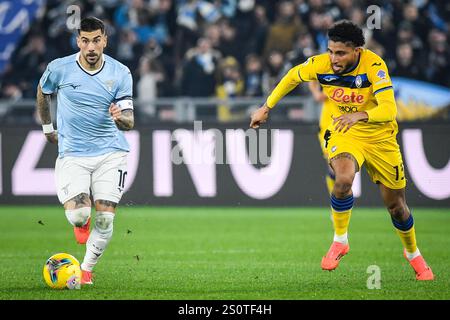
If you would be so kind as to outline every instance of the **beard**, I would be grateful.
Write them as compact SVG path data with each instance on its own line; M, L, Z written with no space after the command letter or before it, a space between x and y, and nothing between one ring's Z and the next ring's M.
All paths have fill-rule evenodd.
M353 66L353 64L347 64L349 65L345 65L341 67L338 71L335 71L334 67L333 69L332 67L333 73L338 75L343 74L347 72L347 70L351 69Z
M100 55L96 54L89 53L84 56L85 61L92 67L94 67L96 65L100 58Z
M358 54L358 56L355 60L355 61L350 62L345 65L341 64L340 66L341 66L339 70L337 71L336 71L332 68L334 74L340 75L343 74L347 73L354 68L356 68L360 60L360 56Z

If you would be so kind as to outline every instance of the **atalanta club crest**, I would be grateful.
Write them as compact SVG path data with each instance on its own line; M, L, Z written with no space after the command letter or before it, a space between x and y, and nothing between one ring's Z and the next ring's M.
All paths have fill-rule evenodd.
M358 75L355 80L355 84L357 88L361 88L362 84L362 78Z

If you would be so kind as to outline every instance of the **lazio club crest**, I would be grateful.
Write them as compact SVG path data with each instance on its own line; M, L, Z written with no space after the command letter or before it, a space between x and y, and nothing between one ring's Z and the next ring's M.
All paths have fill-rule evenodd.
M113 91L114 83L115 85L115 80L108 80L103 83L106 85L108 91L112 92Z

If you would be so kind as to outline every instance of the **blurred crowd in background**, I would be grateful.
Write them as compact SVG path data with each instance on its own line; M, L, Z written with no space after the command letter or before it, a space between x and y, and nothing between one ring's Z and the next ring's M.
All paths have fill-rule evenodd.
M290 1L248 0L129 0L62 1L48 0L43 11L18 46L1 78L0 99L34 98L37 84L48 62L56 58L72 54L78 51L75 40L76 33L67 29L67 6L78 5L81 9L82 17L95 16L105 21L108 38L108 46L105 52L129 67L134 77L134 96L140 102L151 101L158 97L260 97L268 94L289 68L304 61L309 56L327 51L327 30L336 20L349 19L363 27L366 39L366 47L384 58L388 65L391 76L398 76L421 80L450 87L450 59L449 49L450 27L450 7L446 1L430 0L400 1L328 0L294 0ZM378 5L381 9L381 29L369 29L365 23L371 14L366 12L369 5ZM309 94L306 85L296 92L301 95Z

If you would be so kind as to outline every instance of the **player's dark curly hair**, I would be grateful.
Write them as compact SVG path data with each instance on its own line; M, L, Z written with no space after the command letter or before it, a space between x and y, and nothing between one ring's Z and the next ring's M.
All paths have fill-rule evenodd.
M347 20L343 20L335 23L328 31L328 35L329 39L335 42L351 43L355 47L361 47L365 45L365 41L362 29L352 22Z
M98 30L102 30L101 31L103 35L105 32L105 27L103 21L95 17L88 17L83 19L82 19L80 23L80 27L78 30L78 35L82 31L86 32L90 32Z

